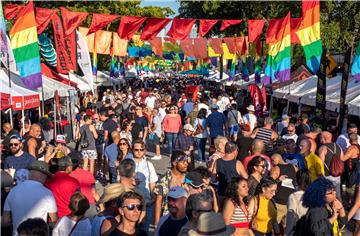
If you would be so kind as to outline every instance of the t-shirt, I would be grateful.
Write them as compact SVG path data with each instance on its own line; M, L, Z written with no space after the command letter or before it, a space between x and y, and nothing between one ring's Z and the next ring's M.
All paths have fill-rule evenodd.
M72 232L71 231L71 236L91 235L91 223L89 219L84 219L78 222L79 223L75 226L76 223L77 222L73 220L66 216L63 216L58 222L55 226L52 233L52 236L68 236L73 227L75 227Z
M25 180L24 182L12 188L5 201L4 207L4 211L11 211L14 234L17 235L16 230L19 224L25 220L31 218L40 218L47 222L48 217L48 213L53 213L57 212L57 208L55 200L53 195L51 191L43 186L40 182L35 181L31 180Z
M11 168L16 170L21 169L27 169L28 165L32 163L35 159L33 156L26 152L23 152L23 154L17 157L15 156L8 156L5 160L4 165L4 169L9 169Z
M108 160L109 163L109 167L115 167L115 162L117 158L118 154L118 145L114 143L110 145L105 148L105 155Z
M115 230L110 233L109 236L147 236L147 233L145 231L141 230L140 229L136 230L134 234L129 234L119 230L120 229L115 228Z
M178 220L174 219L169 214L164 216L159 220L158 226L155 233L155 236L163 236L174 235L178 235L181 229L188 221L187 217L185 217L182 219Z
M157 115L157 116L153 118L153 124L156 125L156 130L155 128L154 132L158 137L161 137L162 129L162 120L160 116L161 115Z
M135 119L135 123L139 124L142 128L142 130L143 132L145 128L148 127L148 119L144 116L140 116L142 117L136 117Z
M323 162L321 160L318 156L312 153L309 154L309 155L305 157L307 167L312 181L314 181L319 177L324 175L325 174Z
M69 215L71 212L69 208L68 207L70 200L70 198L74 192L80 189L80 185L78 181L74 178L70 176L66 173L62 171L59 171L54 174L53 178L47 180L44 185L49 189L51 190L54 196L58 210L58 217L63 217L61 216Z
M156 100L156 97L154 96L150 96L146 98L145 101L146 106L150 109L154 109L155 104Z
M84 194L87 198L88 199L90 204L95 204L95 200L92 193L91 189L94 188L95 188L95 179L93 175L88 171L85 170L81 168L77 168L76 170L71 173L70 172L70 176L74 178L79 182L80 186L80 192Z
M112 144L113 142L113 140L111 134L112 132L117 130L118 126L114 120L109 118L107 120L103 122L103 128L104 132L107 131L108 131L108 145Z
M223 113L217 112L218 111L211 113L208 117L206 123L207 121L207 125L210 129L210 137L213 138L214 138L220 135L220 136L224 136L224 126L226 122L226 118Z

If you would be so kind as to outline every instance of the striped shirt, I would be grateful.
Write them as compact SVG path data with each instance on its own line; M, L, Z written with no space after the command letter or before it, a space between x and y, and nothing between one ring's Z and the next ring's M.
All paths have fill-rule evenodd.
M244 223L248 223L250 222L252 217L251 212L250 214L246 205L245 208L245 213L244 211L240 206L236 205L235 205L236 207L234 212L230 221L230 224Z
M255 138L263 141L265 146L266 152L272 152L273 150L271 139L272 137L272 129L262 128L264 127L260 128L259 128Z

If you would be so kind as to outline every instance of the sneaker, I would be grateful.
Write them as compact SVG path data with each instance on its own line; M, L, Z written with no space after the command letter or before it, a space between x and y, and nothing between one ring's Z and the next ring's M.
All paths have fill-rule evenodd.
M156 155L152 157L151 160L161 160L162 158L162 156L160 155Z

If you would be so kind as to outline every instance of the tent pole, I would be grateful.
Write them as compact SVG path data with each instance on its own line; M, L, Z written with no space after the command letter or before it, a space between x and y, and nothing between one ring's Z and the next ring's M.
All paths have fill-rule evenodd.
M7 53L7 60L8 74L9 82L8 80L9 84L9 86L10 92L9 90L10 96L10 110L9 114L10 118L10 123L13 128L13 114L12 103L11 86L11 78L10 65L10 61L9 59L10 55L8 51Z
M53 101L54 100L53 106L54 112L54 139L56 139L57 133L57 121L56 102L54 97Z
M41 90L42 94L41 109L42 113L41 113L43 117L45 115L44 104L44 90L42 85Z

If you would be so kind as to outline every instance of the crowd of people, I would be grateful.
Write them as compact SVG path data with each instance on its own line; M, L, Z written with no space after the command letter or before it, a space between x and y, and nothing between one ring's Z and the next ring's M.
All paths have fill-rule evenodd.
M144 84L119 91L104 90L101 97L88 93L82 96L76 107L74 143L69 143L65 134L49 135L48 118L44 117L37 123L31 123L24 129L14 129L8 121L2 124L2 150L1 169L2 213L1 226L3 235L69 236L82 235L154 235L158 236L179 235L249 235L253 236L288 235L329 235L340 236L349 222L355 222L354 235L360 235L360 162L360 138L357 125L350 122L345 133L338 136L312 123L308 113L299 117L284 115L278 121L269 116L260 116L242 91L231 94L213 90L188 93L183 84L171 84L158 86ZM160 163L170 164L170 168L162 174L156 167Z

